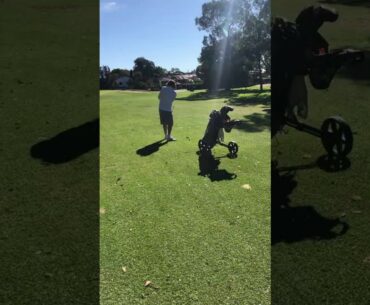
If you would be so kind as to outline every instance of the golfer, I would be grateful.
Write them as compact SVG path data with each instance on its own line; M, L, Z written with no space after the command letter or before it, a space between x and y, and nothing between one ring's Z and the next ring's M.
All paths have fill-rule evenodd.
M176 139L171 136L171 133L173 125L172 105L176 97L175 87L176 87L174 80L169 80L167 85L162 87L158 96L159 100L159 108L160 122L163 126L164 133L166 141L176 141Z

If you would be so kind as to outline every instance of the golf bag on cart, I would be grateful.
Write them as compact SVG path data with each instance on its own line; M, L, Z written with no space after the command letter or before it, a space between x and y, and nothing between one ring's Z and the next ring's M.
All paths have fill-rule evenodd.
M329 50L329 43L317 32L324 22L335 22L339 16L336 11L323 6L312 6L301 11L294 23L278 18L273 21L272 28L272 40L271 44L272 54L272 110L271 131L272 137L286 125L311 134L321 138L323 146L327 151L329 156L344 157L351 151L353 140L351 129L343 119L337 116L326 119L320 129L299 122L297 116L305 119L308 115L307 91L304 78L307 74L314 89L327 89L339 68L346 63L359 62L364 59L364 52L350 49Z
M227 145L223 143L224 139L224 135L223 130L227 132L231 132L232 128L240 122L240 121L231 120L229 116L228 117L228 112L233 111L233 108L228 106L223 106L220 111L213 110L210 114L210 118L203 138L199 140L198 145L200 153L205 154L211 154L211 149L217 144L228 148L229 152L231 156L236 156L238 150L238 146L236 142L231 141Z

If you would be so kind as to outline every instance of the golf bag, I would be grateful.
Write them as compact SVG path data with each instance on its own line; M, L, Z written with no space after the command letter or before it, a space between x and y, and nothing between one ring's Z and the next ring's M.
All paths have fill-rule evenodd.
M305 119L308 116L307 91L303 76L308 75L312 86L317 89L328 89L335 74L342 65L347 62L355 62L362 61L364 57L363 52L349 49L333 50L329 51L329 44L318 32L319 28L326 22L333 22L337 20L338 16L336 11L323 6L311 6L301 11L294 23L289 22L281 18L277 18L273 21L272 28L271 50L272 54L272 115L271 128L273 137L283 127L288 119L297 120L295 114Z
M227 112L233 111L233 108L228 106L223 106L220 111L213 110L209 116L210 118L204 135L202 139L198 141L198 146L201 153L210 153L212 148L217 144L228 147L230 154L236 155L238 150L238 146L235 142L231 142L227 145L223 143L224 139L224 135L223 130L229 133L236 124L236 121L232 121L229 116Z

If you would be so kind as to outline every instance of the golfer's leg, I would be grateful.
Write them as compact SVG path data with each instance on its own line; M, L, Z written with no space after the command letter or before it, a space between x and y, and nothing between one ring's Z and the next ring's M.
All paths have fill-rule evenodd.
M171 124L169 124L168 127L168 137L172 136L171 135L171 133L173 125Z
M168 137L171 138L171 133L173 125L173 116L172 112L169 113L168 122Z
M168 132L168 126L165 124L163 124L163 129L165 138L167 138Z

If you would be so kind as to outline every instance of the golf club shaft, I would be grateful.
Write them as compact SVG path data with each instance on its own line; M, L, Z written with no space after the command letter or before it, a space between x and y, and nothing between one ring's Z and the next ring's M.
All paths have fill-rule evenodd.
M286 122L287 125L296 129L300 131L308 133L314 136L322 138L321 137L322 133L320 129L317 128L303 123L297 122L292 122L288 120Z

